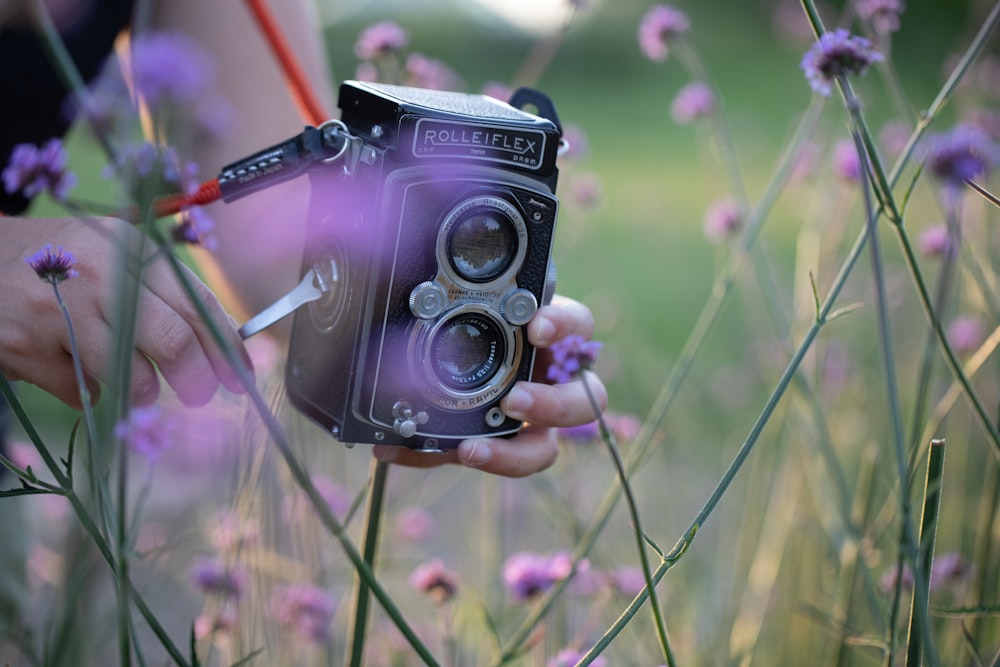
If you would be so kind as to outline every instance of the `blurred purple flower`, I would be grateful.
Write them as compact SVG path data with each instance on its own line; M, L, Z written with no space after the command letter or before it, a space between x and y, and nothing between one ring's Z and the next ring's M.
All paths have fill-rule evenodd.
M595 420L584 424L568 427L560 427L558 430L559 435L564 439L569 441L586 443L595 441L600 438L600 430L598 421Z
M355 79L365 82L374 83L379 82L379 71L377 66L370 62L366 61L358 64L355 70Z
M839 178L845 181L853 183L860 182L861 174L861 164L857 150L854 141L850 139L841 139L835 145L833 151L833 160L834 170Z
M388 54L397 52L403 49L408 43L408 36L405 30L393 21L381 21L370 26L360 33L354 47L354 53L361 61L369 61L377 59Z
M171 31L147 31L141 33L132 40L130 69L136 89L144 100L154 107L162 102L188 103L198 100L211 86L215 78L214 62L210 53L195 40L184 33Z
M339 518L345 517L353 503L353 496L344 487L325 475L315 474L310 479L319 494L325 501L334 515ZM285 518L290 521L301 520L313 512L313 508L304 492L297 489L285 499L284 508Z
M403 507L395 519L395 532L402 540L415 543L425 541L434 529L435 523L434 517L424 508L416 506Z
M303 640L316 643L323 643L329 638L330 626L335 610L335 602L331 593L323 588L307 584L285 586L278 589L271 600L270 612L275 621L280 625L290 630Z
M572 556L567 552L560 552L553 555L547 555L525 552L519 552L509 557L502 566L502 579L507 589L516 601L526 601L548 590L555 582L567 578L572 572ZM584 571L588 566L585 560L577 564L577 571Z
M215 613L207 613L200 616L194 621L194 634L197 639L203 639L211 637L217 634L229 634L239 625L239 618L236 611L228 608L218 609Z
M43 248L24 260L40 278L54 285L79 275L75 268L76 260L72 253L64 250L61 246L53 248L52 244L46 244Z
M869 23L876 34L885 35L898 31L900 27L900 16L905 10L905 3L901 0L859 0L855 8L860 19Z
M61 139L53 138L40 147L27 143L18 144L14 148L7 164L2 173L5 191L9 194L19 193L26 198L31 198L48 189L52 197L58 200L64 199L76 182L76 176L66 168L66 154Z
M902 567L902 577L899 576L899 569L894 566L883 573L879 580L878 586L881 591L887 594L895 590L898 584L905 591L913 590L914 580L913 572L909 565L904 563Z
M627 597L634 597L644 590L646 586L645 576L641 568L636 566L621 566L614 569L609 572L609 580L613 590Z
M510 99L513 92L512 88L505 83L494 81L490 81L483 85L481 90L481 94L485 95L504 102L508 102Z
M953 250L953 240L945 223L941 223L924 229L919 233L917 241L919 250L924 256L931 257L939 257L945 255Z
M910 138L911 130L905 123L898 121L893 121L886 124L879 133L879 142L888 157L894 159L901 155Z
M418 53L411 53L406 59L404 67L406 72L408 85L416 87L437 90L457 90L463 87L462 80L457 73L442 61L430 58Z
M973 565L961 553L953 551L935 557L931 569L930 585L932 590L937 590L967 581L973 572Z
M182 209L178 218L178 223L171 229L171 234L174 241L182 244L199 245L207 250L212 251L216 250L218 246L218 239L214 236L215 222L202 206L193 205Z
M982 129L966 124L960 124L946 132L931 136L925 149L927 169L945 185L956 188L963 187L964 181L988 175L1000 158L997 147Z
M906 11L906 6L902 0L859 0L854 8L858 13L858 18L871 24L872 28L876 34L885 35L899 30L899 15Z
M589 141L587 135L583 129L576 125L566 124L563 129L562 140L562 146L559 156L565 160L577 160L586 156L589 151Z
M672 102L671 113L674 121L680 124L688 124L712 114L715 109L715 96L711 88L706 83L695 81L687 84L679 91Z
M714 202L706 209L703 219L703 226L704 232L709 241L716 243L723 241L736 234L744 226L744 216L741 206L733 199L727 197Z
M591 172L575 173L573 177L568 183L569 199L580 208L586 210L591 209L597 205L601 198L603 192L602 183L599 177L595 174Z
M113 164L105 168L104 174L106 178L118 178L124 181L133 197L138 201L147 197L179 193L190 196L198 191L200 184L198 178L198 165L192 161L182 162L178 154L172 147L155 144L151 142L140 142L125 145L119 148Z
M804 54L800 65L813 90L825 96L830 96L833 83L838 76L852 74L863 75L870 64L883 60L881 54L874 50L869 40L859 36L853 36L844 29L837 29L823 34L817 42Z
M237 600L241 597L244 591L246 582L246 574L242 569L235 565L216 558L199 560L192 569L192 580L199 590L206 595L215 595L225 598Z
M546 663L546 667L574 667L584 657L585 652L578 651L570 648L566 648L561 650L552 658ZM595 667L606 667L607 663L607 659L602 656L596 656L589 664Z
M771 18L772 27L777 36L792 44L799 45L808 44L814 41L814 32L799 0L780 0L775 6Z
M114 429L114 436L121 440L134 452L153 462L157 461L172 443L172 438L174 427L173 421L167 418L157 405L143 407L134 407L126 419L118 423Z
M670 5L661 4L654 6L645 14L640 23L637 36L640 49L646 57L655 62L662 62L666 60L669 54L669 44L671 40L688 31L690 27L689 19L686 14Z
M568 383L577 375L591 368L596 361L602 343L588 340L581 335L573 334L553 344L550 348L552 363L547 370L547 379L558 384Z
M431 597L436 603L440 604L448 601L456 594L458 586L458 579L455 573L447 569L441 559L434 559L426 563L419 565L411 574L410 583L413 588Z
M242 517L231 511L224 511L215 516L208 530L210 544L221 553L230 553L256 545L259 540L259 528L255 521Z
M975 316L960 316L953 320L947 329L947 338L954 351L959 354L969 354L977 350L984 340L985 334L983 326L979 318Z
M12 463L23 470L27 470L30 466L36 474L41 471L43 463L41 458L35 446L25 442L17 441L7 445L7 456Z
M611 412L605 413L605 420L608 426L619 441L629 441L637 437L642 427L642 419L636 415L630 414Z

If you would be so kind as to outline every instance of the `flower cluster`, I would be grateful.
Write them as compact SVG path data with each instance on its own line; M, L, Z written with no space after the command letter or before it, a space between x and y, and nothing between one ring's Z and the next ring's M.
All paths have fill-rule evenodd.
M192 579L198 589L206 595L216 595L220 597L235 600L241 597L245 588L246 574L241 568L216 558L202 560L196 563L192 571Z
M317 586L306 584L284 586L276 591L271 601L270 613L278 624L289 630L303 640L315 643L323 643L328 639L335 608L334 598L330 592Z
M50 244L46 244L43 248L25 260L40 279L44 280L53 284L57 284L63 281L77 276L76 260L73 254L65 250L60 246L55 248Z
M714 243L721 242L733 236L743 227L745 216L739 203L734 199L726 197L711 204L705 211L703 221L703 229L708 240Z
M76 182L76 176L66 168L66 154L62 141L57 138L53 138L40 147L27 143L18 144L12 152L9 161L2 174L5 191L9 194L19 193L26 198L31 198L47 190L55 199L64 200Z
M900 27L900 16L905 10L905 3L901 0L859 0L855 6L855 10L859 18L869 23L876 34L885 35L898 31Z
M547 555L525 552L519 552L509 557L502 566L502 581L516 601L526 601L550 589L554 583L566 578L574 573L572 557L568 552L559 552L553 555ZM575 572L585 571L589 566L586 561L581 561L577 564Z
M581 335L575 334L567 337L551 346L550 351L552 358L552 362L547 371L548 380L555 383L567 383L586 370L590 369L595 363L602 343L594 341L589 341Z
M971 125L960 124L948 131L930 136L925 149L926 166L930 173L947 187L955 188L962 187L965 181L989 174L992 169L1000 160L1000 152L988 134L979 128Z
M655 62L662 62L666 60L669 54L669 46L670 42L688 31L690 27L689 19L685 13L670 5L656 5L647 12L640 23L637 36L640 49L646 57Z
M116 425L114 429L114 435L123 442L134 452L153 462L157 461L171 445L174 428L174 422L166 417L161 409L157 405L142 407L133 407L127 418Z
M805 53L801 61L801 68L814 91L828 97L832 91L832 85L837 77L853 74L862 76L870 65L882 60L882 55L875 50L868 39L858 36L853 36L845 29L838 29L823 34L810 50Z
M458 588L458 579L456 574L448 569L440 559L435 559L420 565L411 574L410 583L413 588L427 595L439 604L446 602L453 598Z
M685 85L677 94L672 102L671 113L674 120L679 124L687 124L710 115L715 111L715 96L711 88L706 83L695 81Z

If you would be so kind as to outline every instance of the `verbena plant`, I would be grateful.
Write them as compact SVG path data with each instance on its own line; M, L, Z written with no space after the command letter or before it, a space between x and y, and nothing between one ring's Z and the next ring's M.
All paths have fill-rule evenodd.
M595 414L594 425L565 431L566 446L554 471L522 482L479 478L467 471L393 469L331 444L283 406L280 395L280 351L256 342L258 378L241 375L248 397L226 395L201 412L169 405L135 409L120 386L95 406L77 365L83 413L62 447L52 446L5 377L0 384L27 436L2 462L20 481L5 496L38 496L30 512L59 520L37 534L30 563L32 599L9 636L31 664L333 664L744 664L996 664L1000 659L997 512L1000 495L1000 432L994 352L1000 339L1000 304L995 270L997 203L988 182L998 158L996 111L975 106L961 123L942 125L946 104L972 104L990 88L962 86L969 79L996 81L998 64L983 54L1000 18L1000 3L990 8L935 99L911 103L893 71L889 46L906 21L902 2L858 0L841 17L822 17L811 0L804 0L796 15L811 32L800 66L815 93L760 196L749 195L722 100L685 12L657 4L637 20L639 47L648 58L689 76L670 109L676 123L703 125L730 195L706 206L705 233L723 258L706 304L645 419ZM157 115L155 101L170 90L136 87L152 105L151 142L137 142L131 102L115 102L112 133L97 112L107 88L83 89L50 26L50 49L106 151L110 176L123 182L128 205L113 209L145 232L135 247L122 248L122 312L115 349L132 350L137 277L150 253L167 257L183 284L177 251L183 243L211 244L211 220L196 206L167 222L156 220L155 203L162 195L195 189L194 172L166 142L175 134L174 116ZM744 347L746 331L719 331L723 311L741 292L749 302L746 326L766 329L776 341L740 370L768 384L755 418L740 427L740 443L707 497L696 484L663 490L662 454L686 392L699 398L691 371L713 336ZM383 22L360 37L361 76L424 86L455 86L459 79L445 64L412 54L405 60L406 32ZM816 216L801 216L794 295L779 287L761 232L782 197L801 197L804 190L828 203ZM3 174L8 190L44 190L84 221L97 212L72 198L62 146L20 148ZM73 315L61 299L60 285L75 278L73 249L48 246L25 266L50 283L72 337ZM564 220L596 197L596 183L566 155ZM595 345L568 340L552 379L574 381L596 354ZM876 135L865 112L866 96L889 96L900 117ZM166 41L174 67L197 61L193 45ZM744 511L713 531L710 520L726 500ZM828 332L850 322L867 329L847 346ZM833 159L832 175L814 176L816 151ZM706 435L717 426L707 410L691 417ZM668 534L662 517L687 516L679 535ZM540 71L558 39L532 55L544 59L521 71ZM436 518L451 511L462 523L447 531ZM742 378L729 375L729 401L737 402ZM129 377L123 354L112 377ZM603 440L608 452L580 445ZM142 63L143 35L132 53Z

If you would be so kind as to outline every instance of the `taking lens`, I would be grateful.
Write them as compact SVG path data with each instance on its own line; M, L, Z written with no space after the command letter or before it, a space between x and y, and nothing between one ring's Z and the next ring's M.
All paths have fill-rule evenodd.
M495 279L507 270L516 254L517 246L517 233L511 220L500 211L491 209L476 209L456 223L452 228L448 242L448 250L450 262L455 271L464 279L478 283L487 282Z
M488 317L477 313L468 313L442 325L431 342L429 353L432 367L439 381L451 389L468 390L479 388L489 381L503 364L506 352L504 335L498 324Z

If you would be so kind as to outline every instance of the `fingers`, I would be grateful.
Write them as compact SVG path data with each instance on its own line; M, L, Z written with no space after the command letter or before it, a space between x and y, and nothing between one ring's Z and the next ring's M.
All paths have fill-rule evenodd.
M202 317L172 269L165 260L159 259L149 264L143 275L143 288L140 294L135 343L137 348L157 365L167 382L186 406L201 406L211 400L220 382L231 391L242 394L244 389L237 373L229 364L223 351L216 343L209 322ZM244 367L252 373L252 364L237 331L213 294L190 270L182 266L182 271L230 347L236 351Z
M373 454L379 461L415 468L429 468L449 463L456 463L488 473L513 478L525 477L545 469L553 464L558 454L558 444L554 429L529 426L512 438L479 438L463 441L456 450L431 453L411 450L401 446L378 445L373 448Z
M554 342L574 334L581 335L589 339L593 335L594 325L594 318L588 307L581 303L570 298L555 294L551 304L540 308L528 325L528 334L529 342L536 347L545 348Z
M598 416L591 401L591 396L599 411L603 412L607 404L607 392L601 380L594 373L587 371L585 375L586 387L583 379L563 384L553 385L530 382L519 382L501 402L501 408L507 416L542 427L565 427L574 426L594 421Z

